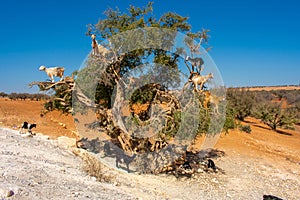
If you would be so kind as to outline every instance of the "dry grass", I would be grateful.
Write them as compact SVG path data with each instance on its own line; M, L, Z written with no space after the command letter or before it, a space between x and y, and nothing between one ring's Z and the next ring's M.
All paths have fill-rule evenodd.
M75 148L73 148L72 151L76 156L80 157L83 161L83 170L87 172L90 176L95 177L98 181L102 182L113 183L115 179L116 175L114 170L112 170L105 166L91 153L86 151L86 150Z

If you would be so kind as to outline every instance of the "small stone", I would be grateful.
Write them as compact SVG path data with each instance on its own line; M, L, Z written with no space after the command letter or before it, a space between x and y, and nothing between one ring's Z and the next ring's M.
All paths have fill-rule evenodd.
M98 180L97 179L97 178L93 176L90 178L94 181Z
M196 171L199 173L203 173L204 171L204 170L200 168Z
M8 191L6 196L9 197L13 196L14 194L15 193L11 190Z
M74 197L77 197L81 194L79 192L74 192Z
M209 168L208 167L207 172L212 173L215 171L211 168Z
M219 183L219 182L216 178L210 179L213 180L211 181L215 183Z
M232 196L228 193L225 195L230 198L232 198Z
M115 186L119 186L119 183L118 182L114 182L113 185Z

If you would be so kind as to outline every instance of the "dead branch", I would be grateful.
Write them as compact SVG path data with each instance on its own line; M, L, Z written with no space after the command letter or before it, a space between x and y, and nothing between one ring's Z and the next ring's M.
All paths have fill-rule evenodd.
M192 72L190 68L186 62L186 59L184 62L186 65L190 73L191 75L192 73Z
M54 87L58 85L63 85L65 84L69 86L68 88L73 88L74 84L74 79L70 77L64 77L66 78L61 81L55 82L33 82L29 84L30 89L32 86L36 85L42 90L48 90L52 88L56 88Z

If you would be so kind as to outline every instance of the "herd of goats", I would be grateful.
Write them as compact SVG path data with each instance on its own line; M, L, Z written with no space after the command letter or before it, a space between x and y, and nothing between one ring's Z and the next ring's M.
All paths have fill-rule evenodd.
M193 83L194 87L194 91L203 93L205 98L203 105L207 109L209 103L214 106L214 107L218 114L218 106L220 101L224 100L217 96L213 95L210 91L206 90L203 90L204 86L204 84L208 82L209 80L214 78L213 74L211 72L207 75L202 75L199 73L203 70L203 66L204 62L203 59L198 57L194 58L192 58L188 56L187 55L185 59L185 63L190 71L190 75L188 79L189 82ZM47 67L43 65L41 65L39 69L41 71L45 71L48 77L50 78L51 82L54 82L54 77L59 77L61 82L63 80L65 68L63 67ZM92 44L91 42L92 50L92 56L98 56L105 57L110 51L97 42L95 34L91 34ZM191 63L192 68L191 70L187 63Z
M199 91L204 93L205 97L204 103L204 107L207 108L209 103L218 107L218 105L221 100L218 96L214 96L208 91L203 91L204 84L208 81L213 78L213 74L211 73L205 76L200 75L200 73L203 69L202 68L202 64L203 66L204 62L202 58L190 58L188 55L185 59L185 61L190 63L192 65L192 69L191 71L187 64L187 66L190 72L189 82L192 82L194 86L195 91L199 92ZM64 74L65 68L63 67L47 67L43 65L42 64L39 68L40 71L45 71L51 82L54 83L54 77L59 77L61 82L64 78ZM106 49L106 48L99 44L98 43L96 39L96 35L92 34L91 33L92 45L91 43L92 49L92 55L95 56L105 56L110 51ZM30 124L26 122L24 122L20 131L21 134L23 129L27 129L30 134L32 128L36 127L36 124ZM198 88L199 85L200 91ZM217 111L218 113L218 108Z
M189 81L193 83L194 86L196 91L199 91L198 86L200 87L200 91L204 90L203 89L204 84L208 81L213 78L213 73L208 73L210 74L203 76L199 73L203 70L202 66L204 62L202 58L190 58L188 55L185 59L185 61L189 62L192 66L192 70L188 69L190 70L190 74ZM43 65L41 65L39 69L41 71L45 71L49 78L50 78L51 82L54 82L54 77L59 77L61 82L63 78L65 69L62 67L50 67L48 68ZM99 56L99 55L104 56L110 51L106 49L106 48L99 44L98 43L96 39L96 35L92 34L91 36L92 42L91 47L92 45L92 55Z

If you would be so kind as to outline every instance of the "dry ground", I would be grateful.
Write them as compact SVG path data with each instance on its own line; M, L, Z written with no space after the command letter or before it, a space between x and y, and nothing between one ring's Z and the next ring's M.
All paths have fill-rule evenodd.
M251 91L264 91L262 90L266 91L279 90L300 90L300 86L262 86L260 87L245 87L245 89L249 89Z
M200 196L203 199L260 199L263 194L272 194L287 199L299 199L300 189L300 128L298 125L295 130L280 130L277 132L272 131L266 126L255 119L251 118L247 118L246 124L250 125L253 133L249 134L236 130L230 131L228 135L222 134L215 147L220 150L225 151L226 155L216 160L216 164L226 172L224 175L210 174L202 174L202 180L191 180L186 183L179 182L172 177L159 176L154 178L150 176L133 175L123 175L129 179L131 183L119 181L118 187L123 191L130 193L139 198L150 199L151 194L155 200L160 198L171 199L199 199ZM71 137L75 137L72 131L76 130L72 116L67 116L58 112L53 112L41 117L40 112L42 108L42 102L32 101L13 101L0 99L0 127L9 127L7 128L18 130L23 121L33 122L37 123L37 127L34 132L44 133L54 139L62 135ZM7 138L2 136L1 140ZM64 126L59 123L66 124Z
M6 98L0 98L0 126L10 128L18 131L20 127L25 120L29 123L37 123L37 128L32 130L34 132L46 134L51 137L50 138L54 139L59 136L76 137L72 131L76 131L73 118L71 115L68 116L57 111L51 112L43 116L40 115L43 109L43 101L33 101L27 100L23 101L19 100L15 101L12 101Z

